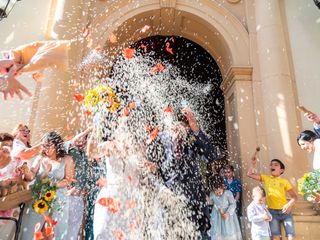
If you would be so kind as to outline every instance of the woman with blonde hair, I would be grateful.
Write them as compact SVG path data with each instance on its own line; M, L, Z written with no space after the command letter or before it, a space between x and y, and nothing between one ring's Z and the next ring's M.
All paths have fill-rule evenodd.
M40 153L41 147L41 143L38 144L32 147L30 144L30 131L27 125L21 123L17 125L12 134L14 138L11 156L17 163L18 166L22 165L23 162L28 161L28 166L31 167L34 157Z

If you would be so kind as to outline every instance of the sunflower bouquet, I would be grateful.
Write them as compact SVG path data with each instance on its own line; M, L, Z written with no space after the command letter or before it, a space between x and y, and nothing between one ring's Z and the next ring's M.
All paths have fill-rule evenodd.
M304 196L304 198L308 200L314 198L314 197L318 198L320 195L320 170L314 170L311 172L305 173L303 177L299 179L298 180L298 193L303 196Z
M51 213L53 209L53 205L57 199L56 198L56 189L57 187L48 179L37 179L36 183L32 186L33 210L34 209L37 213L42 214L48 211L50 213Z
M94 113L107 111L112 113L117 111L119 107L120 103L120 102L116 94L112 88L108 86L101 84L92 89L90 89L85 93L84 100L84 105L86 109L87 112L95 114Z

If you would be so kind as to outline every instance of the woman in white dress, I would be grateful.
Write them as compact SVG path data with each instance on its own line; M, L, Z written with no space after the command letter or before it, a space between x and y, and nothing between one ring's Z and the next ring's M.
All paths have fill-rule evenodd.
M98 195L95 206L94 215L94 239L98 240L107 239L121 239L121 235L126 239L142 239L138 237L141 218L140 212L142 207L141 202L141 195L139 191L139 159L142 160L139 156L139 151L133 151L134 149L128 133L119 127L115 133L116 139L111 141L104 142L98 146L99 157L104 157L105 159L107 172L106 181L106 186L102 187ZM92 141L93 135L91 135L88 146L92 146Z
M27 125L21 123L17 125L17 127L13 130L14 142L13 140L13 145L11 153L11 157L15 160L18 166L22 165L23 161L27 161L28 167L31 168L33 161L38 154L40 153L41 147L41 143L38 144L32 147L30 144L30 131Z
M34 163L31 170L31 174L25 177L31 179L37 177L41 179L46 178L55 183L57 187L56 195L57 201L53 208L54 210L52 216L53 219L57 218L57 225L55 226L54 233L55 239L77 239L76 236L69 236L67 231L70 226L68 226L69 198L66 194L68 186L70 186L70 179L73 179L74 173L74 165L72 157L65 155L65 152L62 138L55 132L50 132L44 136L42 143L43 152L42 155L37 158ZM33 239L33 235L35 226L39 221L43 227L44 217L34 211L30 203L25 209L22 222L22 230L20 235L20 239L27 240ZM57 211L59 207L61 210Z

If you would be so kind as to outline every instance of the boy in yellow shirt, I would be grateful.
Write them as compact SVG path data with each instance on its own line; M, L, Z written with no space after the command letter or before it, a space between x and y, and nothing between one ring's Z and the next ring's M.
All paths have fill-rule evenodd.
M251 178L259 181L263 183L266 191L268 209L272 216L272 220L270 223L271 234L273 240L280 240L281 236L280 225L283 222L286 233L286 236L288 240L294 239L295 233L292 215L291 210L293 206L297 199L297 196L288 180L280 177L285 171L285 166L280 160L276 159L271 160L270 167L271 175L263 175L259 173L255 173L255 165L257 161L256 157L252 157L252 167L248 170L247 176ZM287 192L291 198L289 202L287 201L286 196Z

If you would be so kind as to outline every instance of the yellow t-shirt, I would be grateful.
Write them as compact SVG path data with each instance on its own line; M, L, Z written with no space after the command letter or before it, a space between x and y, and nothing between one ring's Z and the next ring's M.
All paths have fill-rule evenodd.
M263 175L261 175L261 181L264 185L266 193L266 196L267 204L269 208L278 210L282 209L285 204L287 204L286 193L288 190L292 189L292 187L288 180L284 179L285 178Z

